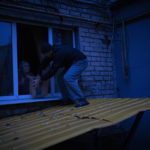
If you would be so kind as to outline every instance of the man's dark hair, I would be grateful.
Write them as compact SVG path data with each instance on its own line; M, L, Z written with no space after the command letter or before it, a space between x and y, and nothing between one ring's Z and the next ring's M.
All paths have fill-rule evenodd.
M48 43L43 43L41 47L41 52L44 54L53 50L53 46Z

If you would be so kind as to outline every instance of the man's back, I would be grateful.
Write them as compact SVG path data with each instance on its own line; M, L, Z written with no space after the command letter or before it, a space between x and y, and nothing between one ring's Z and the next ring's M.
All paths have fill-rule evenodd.
M73 48L70 46L62 46L55 48L53 56L53 60L55 64L57 64L62 67L68 68L69 67L75 62L79 60L87 59L86 58L86 57L82 52L75 48Z

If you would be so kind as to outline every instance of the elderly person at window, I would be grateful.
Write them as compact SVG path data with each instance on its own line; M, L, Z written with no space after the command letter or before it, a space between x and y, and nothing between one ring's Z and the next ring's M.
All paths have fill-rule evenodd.
M30 66L28 62L27 61L23 61L20 63L19 70L19 94L23 95L26 94L30 94L30 83L33 78L33 76L31 72L30 71Z

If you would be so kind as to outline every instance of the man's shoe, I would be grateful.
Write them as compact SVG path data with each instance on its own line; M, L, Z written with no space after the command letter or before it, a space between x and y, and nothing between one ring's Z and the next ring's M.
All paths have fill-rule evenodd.
M89 102L85 99L80 99L75 105L75 107L81 107L89 104Z

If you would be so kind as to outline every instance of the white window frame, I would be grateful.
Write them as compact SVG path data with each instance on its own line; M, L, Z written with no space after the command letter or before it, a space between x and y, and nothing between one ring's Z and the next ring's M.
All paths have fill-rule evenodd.
M13 75L13 95L11 96L0 96L0 103L1 105L1 101L4 100L9 100L16 99L16 94L15 96L16 92L15 94L16 91L15 90L16 86L15 88L15 82L14 78L15 74L14 76L16 69L15 71L15 66L16 64L14 62L15 57L14 56L14 50L16 45L12 43L15 43L15 39L16 40L14 36L15 31L16 32L15 28L16 30L15 25L17 24L11 23L10 22L11 26L11 36L12 44L11 42L12 46L12 61Z
M60 93L55 93L55 84L54 77L51 78L50 83L51 89L51 93L49 94L44 98L40 98L36 99L31 97L33 96L29 95L19 95L18 82L18 64L17 47L17 24L15 23L11 23L12 35L12 58L13 76L13 96L0 96L0 105L13 104L21 103L25 103L41 101L47 101L56 100L60 99L61 95ZM52 27L48 27L48 40L49 44L53 45L53 29ZM74 30L72 30L73 42L73 46L75 49L75 34Z
M53 45L53 31L52 27L49 27L48 30L48 43L52 45ZM54 97L55 91L55 83L54 78L53 76L50 80L51 92L51 93Z
M73 39L73 48L76 48L76 44L75 35L75 31L73 29L72 33Z

